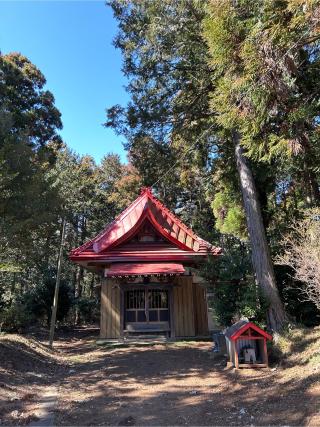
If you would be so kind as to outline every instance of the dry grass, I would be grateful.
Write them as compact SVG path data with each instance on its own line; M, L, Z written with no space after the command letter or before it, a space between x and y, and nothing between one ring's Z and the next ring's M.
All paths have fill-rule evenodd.
M285 365L294 365L299 366L303 365L305 371L312 370L316 364L320 368L320 326L313 328L294 328L280 336L274 347L278 354L277 357L282 360Z
M54 379L56 374L62 369L63 371L64 362L61 354L48 348L47 346L31 336L27 337L16 334L2 334L0 336L0 425L25 425L37 419L37 414L39 407L38 402L48 386Z

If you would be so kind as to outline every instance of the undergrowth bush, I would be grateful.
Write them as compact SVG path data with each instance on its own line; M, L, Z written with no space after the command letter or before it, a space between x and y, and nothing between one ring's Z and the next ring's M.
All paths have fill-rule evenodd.
M25 294L25 303L30 314L38 319L38 321L49 325L52 309L53 300L55 288L55 277L46 276L44 280L38 284L29 292ZM57 311L57 320L62 321L65 319L72 305L73 300L70 288L66 282L63 279L60 283L58 304Z
M247 243L235 238L224 236L224 241L223 256L218 258L203 265L200 274L205 277L209 284L213 283L209 290L213 292L213 297L209 302L213 309L217 318L218 323L224 326L228 326L238 320L242 317L246 317L264 328L265 324L267 305L260 290L255 283L253 276L249 249Z
M10 303L0 309L0 330L11 332L15 331L20 332L35 321L34 314L30 313L24 302L23 298L18 298L16 299L12 299Z
M35 324L44 325L49 325L51 314L55 285L55 277L46 275L43 280L27 291L20 290L19 294L11 292L9 288L1 293L0 300L0 326L1 330L11 332L15 331L20 332ZM64 321L72 305L73 301L69 286L65 281L61 281L59 291L59 296L57 312L57 321Z
M75 303L74 308L77 308L79 312L80 318L81 323L90 324L95 323L99 320L100 312L100 305L97 297L91 297L83 296L79 298L78 298L76 302Z

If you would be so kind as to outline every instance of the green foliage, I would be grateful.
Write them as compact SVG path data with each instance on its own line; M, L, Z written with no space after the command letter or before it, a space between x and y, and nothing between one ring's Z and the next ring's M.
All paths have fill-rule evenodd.
M75 320L69 317L77 310L70 310L75 298L91 301L86 306L83 302L84 318L89 318L89 307L94 307L90 296L98 278L67 260L69 251L100 232L139 191L141 182L138 172L131 164L123 165L117 155L108 154L98 166L90 156L79 156L71 151L62 142L58 132L62 125L59 112L54 105L54 97L45 87L45 77L30 61L21 54L0 55L0 250L0 304L2 328L15 329L29 326L33 321L48 322L50 315L53 295L54 277L59 249L62 217L66 219L66 242L63 254L63 279L61 283L57 320Z
M45 278L30 291L24 295L24 299L27 309L31 316L41 322L42 321L49 325L55 288L55 276L47 274ZM73 298L72 299L71 289L64 280L62 280L59 289L59 298L57 312L57 321L63 321L66 317L71 307Z
M206 278L214 295L211 301L212 306L220 324L227 326L242 317L246 317L261 325L265 325L265 314L268 306L264 298L256 284L253 275L249 248L248 243L233 237L225 236L223 242L223 247L224 255L216 260L203 265L201 269L201 275Z
M10 135L14 137L25 137L30 145L38 151L41 155L50 154L45 149L49 141L54 141L59 144L61 140L56 131L62 128L61 117L60 113L54 105L54 98L51 92L44 89L46 81L40 70L25 57L19 53L10 53L6 55L0 54L0 90L1 96L0 105L0 109L3 120L1 130L10 129Z
M0 272L1 276L0 283L0 330L12 331L23 330L25 325L29 325L32 320L24 302L24 298L12 287L14 286L9 287L9 282L6 278L10 277L6 268L6 272Z
M26 307L23 299L18 298L12 300L10 304L5 307L0 308L0 330L4 330L10 332L17 331L21 332L32 323L35 319L31 314Z
M34 234L41 230L43 234L48 234L52 223L57 220L57 194L46 177L46 171L54 161L54 154L53 147L60 147L61 140L57 133L61 126L60 114L54 105L54 99L51 93L44 89L45 79L39 70L25 57L17 53L5 55L0 55L0 115L1 119L0 134L0 234L1 262L18 265L21 270L25 267L24 262L26 254L32 258L37 244ZM36 265L39 260L36 255L29 263Z
M282 2L245 0L237 3L227 0L210 0L204 22L204 36L208 45L210 55L209 60L213 68L212 78L215 84L211 97L211 107L217 116L217 121L225 131L237 129L241 135L241 141L246 150L247 156L256 162L278 162L277 166L283 168L285 163L290 159L291 169L286 179L295 181L295 187L304 186L309 193L310 202L319 204L319 190L314 182L318 179L316 166L319 162L319 110L317 91L320 65L319 56L319 39L315 22L319 7L315 0L305 3L288 0ZM301 170L305 172L301 180Z
M55 284L55 278L47 274L40 282L30 289L23 292L18 292L19 288L15 290L2 286L2 291L0 302L0 325L3 330L11 331L20 330L24 330L33 324L44 324L48 325L50 320ZM71 307L73 300L71 290L65 281L62 280L59 291L59 301L57 313L57 319L62 322L66 317Z
M76 306L77 306L81 316L81 321L88 324L95 323L98 321L100 314L100 306L99 302L97 298L89 297L80 297L76 302Z
M159 196L202 236L223 247L226 235L247 238L236 166L232 133L236 128L242 136L242 143L257 187L258 197L254 202L260 204L264 223L272 254L278 253L282 234L307 205L319 204L319 109L317 92L319 84L319 41L315 25L318 7L316 0L308 2L289 0L279 2L244 0L236 2L230 0L201 2L195 0L178 2L164 1L133 1L129 3L124 0L110 2L120 28L114 43L122 52L130 99L127 106L115 106L108 110L107 124L126 137L129 155L143 182L149 185L154 183ZM232 260L227 256L229 270L237 277ZM218 273L213 267L208 279L214 280Z
M213 212L216 218L215 226L221 233L226 234L230 234L239 238L246 239L247 237L245 221L245 216L241 205L236 205L233 198L226 192L219 192L215 194L212 204Z
M26 58L18 53L0 56L0 311L9 321L0 320L7 329L12 323L19 327L34 321L34 314L46 322L51 304L52 279L45 279L44 271L55 271L62 217L67 221L63 264L62 305L60 319L66 319L67 307L76 302L69 311L69 317L80 311L84 322L95 318L96 303L93 291L98 277L66 261L68 252L92 237L116 216L138 193L141 186L153 184L158 196L201 236L225 249L225 256L215 265L206 267L208 281L233 281L237 284L216 286L217 310L224 322L243 314L260 321L264 305L254 285L246 228L231 135L234 128L239 129L256 185L264 221L273 254L279 252L282 235L294 220L302 215L306 207L319 204L320 156L318 87L319 83L319 39L315 23L318 10L318 1L287 0L279 1L183 0L175 3L170 0L139 1L113 0L109 2L120 26L114 44L122 51L124 72L128 79L129 104L125 106L116 105L108 109L106 125L125 136L129 162L124 166L117 155L107 154L98 166L90 156L79 156L62 143L58 133L62 125L60 115L54 104L54 97L45 87L45 76ZM286 275L279 285L288 310L295 306L296 318L306 322L309 315L298 301L298 294L285 290L290 280Z
M210 71L206 60L207 50L201 35L202 20L205 15L204 3L196 0L175 2L166 1L134 1L129 3L125 1L109 1L115 16L119 23L119 32L115 39L115 46L121 50L123 55L123 69L129 80L127 89L131 98L126 107L116 106L108 109L106 126L110 126L126 137L129 157L142 179L143 184L149 186L153 184L159 196L169 208L176 209L182 219L205 237L212 237L214 222L207 194L212 170L212 148L216 145L210 131L203 140L197 142L198 137L213 124L208 114L209 106L209 89L211 83L207 76ZM194 150L190 151L190 145L194 145ZM160 179L165 173L165 179Z
M267 305L264 302L263 297L260 293L255 283L253 281L245 283L241 283L217 284L214 289L214 296L212 303L214 310L221 325L227 326L233 323L243 317L247 318L262 326L265 326L265 322Z

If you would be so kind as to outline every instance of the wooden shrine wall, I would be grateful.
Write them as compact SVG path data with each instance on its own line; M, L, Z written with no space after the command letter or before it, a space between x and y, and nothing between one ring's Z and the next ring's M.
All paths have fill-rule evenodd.
M175 278L174 285L172 292L171 314L173 321L174 337L187 337L208 335L208 319L206 294L206 290L198 284L194 284L192 276L181 276ZM121 291L115 280L103 278L101 285L101 309L100 338L118 338L122 336L122 328L121 324L123 318L121 314Z
M194 310L193 293L193 280L192 276L180 276L175 279L175 285L173 289L173 309L174 329L176 337L180 337L195 336Z
M209 334L208 323L208 314L207 297L206 288L194 282L193 291L194 308L195 326L195 336L206 336Z
M103 278L101 285L101 312L100 319L101 317L100 327L100 338L119 338L121 334L120 307L120 289L112 279L107 279Z
M192 276L180 276L175 279L175 286L173 289L173 310L175 337L207 336L209 334L208 325L208 311L207 304L206 289L198 284L194 283Z

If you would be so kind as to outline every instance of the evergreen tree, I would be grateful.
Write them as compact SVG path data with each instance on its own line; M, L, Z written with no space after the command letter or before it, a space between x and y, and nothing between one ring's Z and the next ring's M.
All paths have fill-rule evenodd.
M204 222L203 216L194 206L201 203L202 213L209 214L211 204L221 231L250 239L256 277L270 303L269 326L278 331L285 320L285 314L277 291L265 228L272 239L272 249L277 251L281 233L304 206L318 203L319 193L318 83L318 23L319 7L317 1L306 2L290 0L281 2L244 0L239 2L229 0L204 2L194 0L184 2L156 1L110 2L119 23L119 32L114 44L122 50L124 61L124 71L129 80L128 89L132 99L126 108L116 106L108 110L108 124L127 137L129 153L145 181L154 183L161 196L169 199L169 204L186 216L190 223ZM194 220L188 212L196 213ZM248 226L246 231L245 216Z
M0 162L1 166L0 185L0 217L1 236L11 234L9 244L17 247L22 244L20 233L26 229L30 231L44 223L54 210L53 206L56 195L50 191L45 178L45 171L54 161L54 155L51 148L62 144L57 132L62 126L59 112L54 104L54 97L50 92L44 89L45 79L41 72L25 57L18 53L12 53L7 55L0 55Z
M316 136L318 111L316 78L319 74L318 42L319 38L317 30L319 6L316 1L305 3L290 1L279 2L269 1L253 2L249 0L240 2L211 0L209 6L209 13L205 21L205 36L209 47L212 70L212 79L215 85L212 95L211 108L216 113L217 121L224 130L227 136L231 134L230 143L234 143L236 160L252 249L252 259L257 279L270 303L268 312L269 324L274 330L280 330L285 320L285 315L276 286L274 273L265 233L259 201L259 197L248 157L257 162L273 161L281 166L290 157L292 165L300 165L299 175L303 171L303 180L308 200L318 204L319 198L319 186L314 169L317 163L319 142ZM297 182L301 181L301 177L297 177Z

